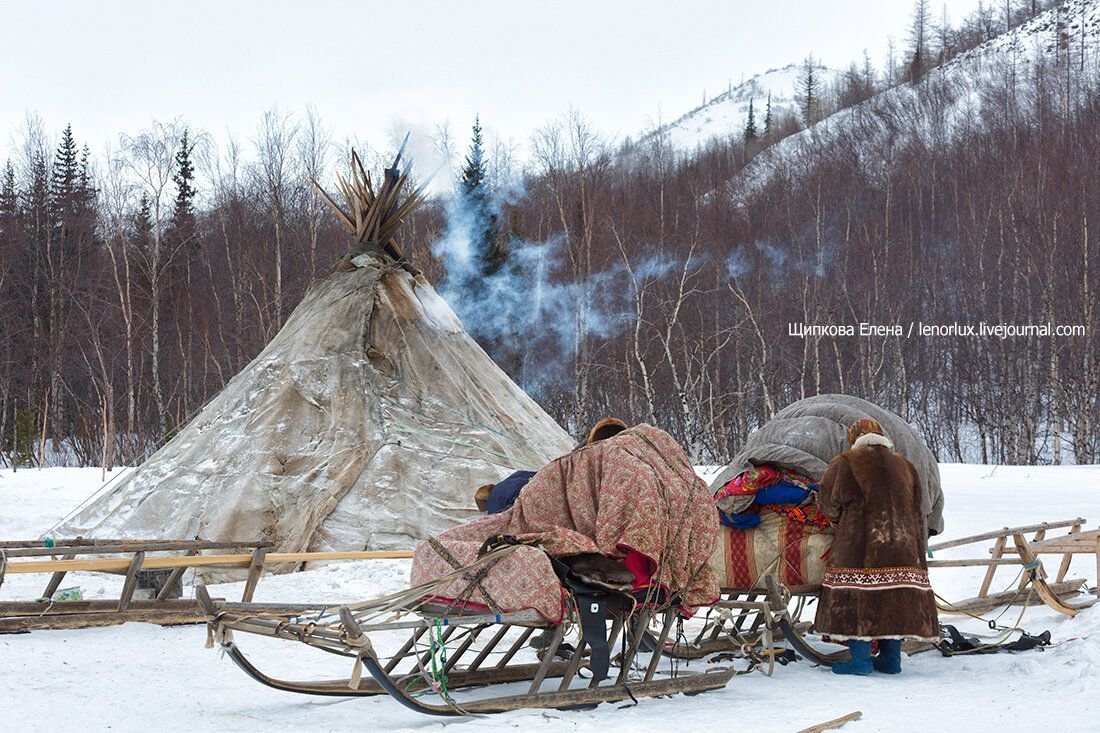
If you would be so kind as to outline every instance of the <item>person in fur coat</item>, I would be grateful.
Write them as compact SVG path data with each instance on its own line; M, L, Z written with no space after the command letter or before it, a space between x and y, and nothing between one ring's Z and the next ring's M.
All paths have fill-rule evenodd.
M895 451L878 422L865 418L851 425L847 436L852 447L834 458L821 481L817 502L820 509L835 524L835 537L829 554L815 624L816 631L838 641L847 641L852 659L831 667L838 674L871 674L873 670L895 674L901 671L901 645L904 638L937 642L940 637L936 607L928 576L926 558L928 533L921 507L922 488L915 466ZM871 659L871 641L879 640L879 655Z

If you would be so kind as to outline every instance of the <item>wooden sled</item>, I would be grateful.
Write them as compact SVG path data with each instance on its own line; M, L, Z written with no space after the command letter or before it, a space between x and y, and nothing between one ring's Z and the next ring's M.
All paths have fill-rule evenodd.
M666 646L663 654L681 659L696 659L724 653L738 653L754 662L753 667L769 676L774 673L777 643L784 642L797 653L814 663L825 666L850 658L847 651L828 652L816 648L808 638L809 623L801 621L801 616L809 600L818 595L812 591L793 593L782 585L774 575L766 575L767 589L722 589L722 597L705 615L702 625L691 637Z
M1073 554L1096 554L1097 573L1100 578L1100 530L1082 531L1086 519L1076 519L1003 529L930 545L930 550L937 551L991 540L990 558L929 560L928 567L986 567L986 573L976 597L955 603L938 602L940 613L981 614L1006 605L1045 605L1071 617L1084 608L1096 603L1096 599L1076 599L1086 580L1066 578ZM767 590L723 588L721 599L703 616L703 623L688 637L665 646L664 654L681 659L695 659L730 653L754 660L756 668L769 675L774 671L774 649L780 641L811 662L827 667L851 657L845 649L830 652L816 647L809 630L811 623L800 620L807 603L818 595L812 590L794 593L782 586L774 575L765 576ZM989 592L998 566L1015 566L1022 569L1018 587L998 594ZM1063 556L1055 579L1050 580L1039 558L1045 554ZM906 642L907 651L914 652L929 648L927 643ZM1062 529L1069 530L1060 536L1049 537L1047 533Z
M1084 579L1065 579L1074 554L1095 554L1100 579L1100 530L1081 531L1087 520L1079 517L1071 520L1002 529L929 545L932 552L990 541L994 542L988 550L989 558L935 559L928 561L929 568L964 567L985 567L986 571L977 596L955 603L939 602L940 613L980 614L1004 605L1036 605L1041 603L1069 617L1074 617L1079 611L1096 603L1096 598L1073 601L1085 583ZM1020 579L1016 589L993 594L989 592L998 568L1005 565L1020 568ZM1055 579L1051 582L1041 560L1040 555L1061 555L1062 559ZM1065 529L1068 533L1048 538L1049 532Z
M178 596L181 579L187 570L233 569L248 572L240 600L254 613L262 608L251 601L261 577L274 566L324 561L411 557L411 552L396 551L321 552L269 553L270 542L226 542L161 539L150 540L77 538L52 540L48 547L42 540L0 541L0 587L8 574L49 574L49 580L40 596L29 599L0 601L0 633L22 633L39 629L69 629L112 625L133 621L167 624L205 623L205 610L194 600L172 597L174 591ZM55 597L69 572L94 572L124 575L125 580L118 599L62 600ZM261 610L286 613L312 610L308 604L265 604ZM140 590L144 571L164 571L168 575L160 578L151 590ZM149 597L139 599L139 591Z
M421 604L424 587L312 617L251 613L238 604L231 610L212 600L201 585L196 591L209 616L210 635L245 673L261 684L284 691L316 695L349 697L389 695L409 709L430 715L455 716L533 708L584 708L602 703L683 693L694 694L724 687L735 671L724 666L689 674L663 652L678 620L676 603L638 606L631 614L612 613L605 627L610 650L621 649L604 681L590 678L590 646L581 633L575 598L568 593L566 621L550 626L534 611L495 613ZM322 680L284 680L267 675L254 666L234 640L235 631L294 641L346 658L352 669L346 678ZM654 644L647 645L644 639L653 622L658 632ZM531 648L531 641L541 642L537 656Z

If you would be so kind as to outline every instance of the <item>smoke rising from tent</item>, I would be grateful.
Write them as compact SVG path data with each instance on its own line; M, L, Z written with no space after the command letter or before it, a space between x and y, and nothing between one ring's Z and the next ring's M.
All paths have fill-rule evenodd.
M835 247L827 244L808 257L799 260L787 245L778 245L766 240L757 240L752 248L741 246L731 251L724 260L725 277L732 280L748 275L756 269L771 276L780 276L790 272L812 275L816 277L824 277L835 258Z
M525 390L538 396L547 388L570 380L569 366L585 338L610 339L620 334L636 321L628 270L621 262L576 282L568 264L566 237L560 234L540 243L513 237L507 243L507 260L497 271L487 272L482 257L475 244L480 225L475 211L458 195L445 202L446 223L442 237L432 246L432 253L444 263L446 275L438 290L460 317L469 333L482 342L498 345L515 355L518 363L504 365ZM633 266L638 279L661 280L669 276L679 265L670 257L651 257Z

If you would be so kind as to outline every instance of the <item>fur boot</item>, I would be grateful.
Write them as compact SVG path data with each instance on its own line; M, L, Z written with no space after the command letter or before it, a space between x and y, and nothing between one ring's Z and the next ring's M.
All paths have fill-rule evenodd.
M873 666L876 671L888 674L899 674L901 671L901 653L902 641L897 639L881 639L879 642L879 654L873 660Z
M833 664L832 671L837 674L852 675L870 675L873 671L873 667L870 654L871 643L868 641L850 640L848 644L851 654L851 660Z

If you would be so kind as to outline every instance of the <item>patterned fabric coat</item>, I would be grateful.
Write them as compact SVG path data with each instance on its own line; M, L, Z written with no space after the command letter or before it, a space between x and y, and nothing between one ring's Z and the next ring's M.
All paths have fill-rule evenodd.
M546 555L562 557L584 553L597 553L621 559L630 549L650 560L653 571L651 583L681 594L686 610L716 601L719 593L717 576L708 563L718 540L718 520L706 484L699 479L682 447L664 431L642 424L564 456L541 468L523 489L511 509L465 523L415 547L411 577L413 585L430 582L474 561L481 544L489 537L505 534L537 546L518 548L476 580L464 577L432 592L433 600L508 611L534 609L550 622L559 622L564 615L563 590Z
M832 461L822 480L818 498L819 508L836 524L833 544L829 555L815 623L816 631L837 640L910 639L936 641L940 638L937 613L926 565L927 525L921 506L922 490L916 469L907 459L893 451L890 442L881 435L864 435Z

